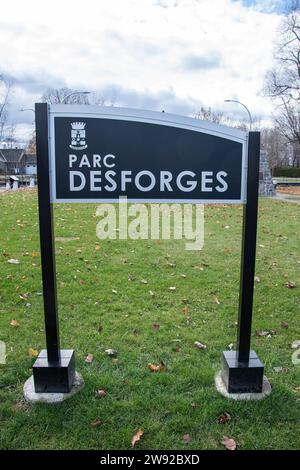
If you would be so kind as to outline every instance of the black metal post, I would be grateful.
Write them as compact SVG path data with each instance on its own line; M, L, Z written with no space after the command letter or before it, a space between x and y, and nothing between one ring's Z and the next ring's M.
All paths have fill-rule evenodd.
M42 350L33 366L33 371L35 391L39 393L43 392L56 393L68 393L70 390L74 381L75 371L75 359L73 350L60 350L58 317L57 308L56 275L54 237L53 216L53 211L50 194L49 129L49 112L47 103L37 103L35 107L37 163L38 191L40 238L43 290L45 327L47 350Z
M60 358L59 329L57 311L56 279L54 242L53 227L53 209L50 201L49 154L48 131L48 105L45 103L38 103L35 108L36 118L36 141L37 163L38 187L39 220L42 273L46 339L48 359L49 362L57 362Z
M260 132L249 132L247 164L247 197L243 212L243 223L242 244L241 265L240 286L237 351L227 351L223 352L222 370L222 377L229 393L247 393L251 392L258 393L262 392L264 367L254 351L250 350L252 318L254 283L257 229L258 196L259 176L260 146Z
M247 186L247 200L243 210L243 221L241 267L239 308L238 327L238 342L237 346L238 356L238 362L248 364L250 356L251 329L253 304L255 265L256 251L257 227L258 197L259 175L260 147L260 132L249 132L248 153Z

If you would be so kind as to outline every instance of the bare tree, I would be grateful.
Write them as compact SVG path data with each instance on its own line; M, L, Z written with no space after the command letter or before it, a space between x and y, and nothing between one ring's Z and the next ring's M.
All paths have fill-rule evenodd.
M200 119L215 123L232 127L245 131L249 130L248 122L243 121L239 120L233 119L226 115L221 111L215 111L211 109L211 107L206 108L202 106L199 111L196 112L194 116L196 119ZM260 118L255 117L253 121L253 130L259 130L261 126Z
M35 130L34 130L30 139L27 145L26 149L26 153L31 154L36 154L36 134Z
M286 144L286 141L282 133L278 127L274 127L270 128L263 128L261 131L261 148L266 151L269 164L271 169L276 168L274 167L288 166L289 162L289 150Z
M276 126L285 138L287 142L291 143L296 150L294 161L295 166L300 166L299 150L300 144L300 12L299 1L292 3L288 12L282 22L279 29L278 39L275 45L274 54L274 66L267 74L265 79L264 94L273 99L276 105L276 110L274 114L274 118Z
M12 81L8 79L2 74L0 74L0 140L2 140L6 124L7 124L8 114L9 99L12 88Z
M77 104L86 105L90 104L88 96L86 92L82 92L69 88L65 87L59 89L49 88L46 90L41 99L44 102L51 104Z

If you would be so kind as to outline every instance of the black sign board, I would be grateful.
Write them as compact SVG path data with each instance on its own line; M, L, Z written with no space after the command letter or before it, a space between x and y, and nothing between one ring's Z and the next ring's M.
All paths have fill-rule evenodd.
M113 108L83 107L69 106L71 116L66 111L66 106L52 106L50 110L51 165L52 181L51 190L53 202L86 202L117 201L120 196L126 196L129 202L139 201L146 202L223 202L238 203L245 202L245 163L247 136L244 132L191 119L160 113Z
M228 392L262 392L264 367L254 352L250 350L256 243L260 137L259 132L246 132L194 119L154 112L113 108L65 105L50 105L39 103L36 107L36 125L39 214L44 306L47 349L41 352L33 368L35 388L36 392L69 392L72 386L75 372L74 350L60 350L57 308L53 215L53 202L117 202L120 196L127 196L128 201L155 202L244 203L237 351L223 352L222 377Z

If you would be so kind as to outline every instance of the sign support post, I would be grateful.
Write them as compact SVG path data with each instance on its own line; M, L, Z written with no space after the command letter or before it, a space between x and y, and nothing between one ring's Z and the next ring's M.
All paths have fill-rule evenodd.
M255 352L250 350L254 284L257 229L258 195L259 173L260 145L260 132L249 132L247 168L247 198L243 210L243 225L242 244L241 267L240 286L237 351L224 351L222 365L222 377L227 389L228 393L246 393L250 392L257 393L262 393L264 367Z
M40 239L42 274L46 340L47 350L42 350L33 366L33 372L35 392L62 393L68 393L70 390L74 381L75 371L74 350L60 350L59 331L57 308L56 277L55 255L53 221L53 209L50 197L49 145L49 139L48 104L44 103L37 103L35 108L36 124L37 163Z

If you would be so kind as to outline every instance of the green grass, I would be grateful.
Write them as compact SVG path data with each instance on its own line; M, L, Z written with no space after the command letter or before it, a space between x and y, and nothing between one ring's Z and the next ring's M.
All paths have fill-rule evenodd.
M242 206L214 206L205 208L205 247L200 253L184 250L184 241L101 241L94 235L97 222L95 205L63 204L55 207L55 237L80 237L72 241L59 241L56 245L57 277L60 324L62 347L76 349L76 369L84 376L85 388L70 400L58 405L27 405L22 398L22 386L30 375L34 359L27 354L30 347L39 350L45 347L40 262L36 192L23 192L0 196L0 339L7 343L7 364L0 367L0 449L130 449L132 436L138 428L143 428L145 433L136 449L222 449L221 439L224 435L234 438L240 449L299 449L300 395L294 389L300 386L300 368L291 363L291 342L299 338L300 278L299 205L266 199L260 201L256 274L261 280L255 284L254 314L252 346L264 363L273 388L271 396L260 402L230 402L217 393L214 386L214 375L219 370L222 351L236 341L236 328L239 279ZM162 360L167 364L166 372L152 373L147 367L148 363L158 363ZM226 425L217 424L218 416L225 411L229 412L232 419ZM275 329L277 334L270 338L256 336L254 331ZM115 364L103 351L108 348L118 349L118 360ZM193 347L195 340L208 344L204 352ZM88 353L94 353L94 362L88 365L83 361ZM104 424L93 429L89 423L99 417ZM96 390L103 387L108 394L103 398L96 397ZM190 433L191 441L187 446L182 439L184 433ZM7 263L10 258L20 259L19 266ZM297 286L291 290L284 285L289 280ZM10 325L13 318L21 325L15 328ZM280 321L288 322L288 328L281 328ZM274 367L284 367L284 372L275 372ZM153 329L153 323L160 323L160 330ZM28 294L28 300L20 299L21 294ZM176 292L169 292L170 286L176 286Z

